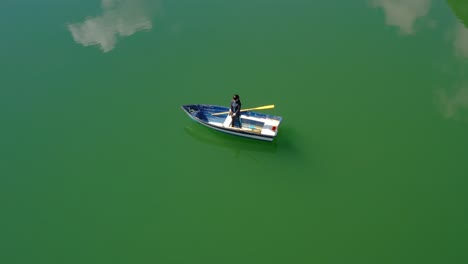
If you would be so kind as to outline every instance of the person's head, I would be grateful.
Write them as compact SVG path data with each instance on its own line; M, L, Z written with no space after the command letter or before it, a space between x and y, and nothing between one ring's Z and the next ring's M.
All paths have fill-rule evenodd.
M238 101L240 99L238 94L235 94L233 97L234 100Z

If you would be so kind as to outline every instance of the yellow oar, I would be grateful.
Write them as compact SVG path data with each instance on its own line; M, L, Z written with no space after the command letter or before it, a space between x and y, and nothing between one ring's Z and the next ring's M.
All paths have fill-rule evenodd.
M265 105L267 106L263 106L252 108L246 109L242 109L241 112L256 110L260 110L271 109L275 107L274 105ZM230 113L228 112L221 112L219 113L215 113L211 115L220 115Z

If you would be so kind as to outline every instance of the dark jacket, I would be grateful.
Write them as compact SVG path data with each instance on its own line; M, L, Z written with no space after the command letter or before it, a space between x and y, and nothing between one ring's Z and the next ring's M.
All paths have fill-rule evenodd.
M230 108L231 112L236 114L237 118L238 117L240 116L241 106L241 101L239 100L235 101L237 100L232 100L231 102L231 106Z

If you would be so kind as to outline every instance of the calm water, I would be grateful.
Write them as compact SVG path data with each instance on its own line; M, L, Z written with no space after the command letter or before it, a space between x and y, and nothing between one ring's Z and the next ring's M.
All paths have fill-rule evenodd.
M257 0L241 1L190 0L117 0L25 1L3 0L0 4L0 261L5 264L138 263L341 263L426 263L468 263L468 4L465 0L386 0L352 1ZM244 108L275 104L277 108L265 111L285 118L274 143L254 141L212 131L190 120L179 105L199 103L227 105L233 93L240 93Z

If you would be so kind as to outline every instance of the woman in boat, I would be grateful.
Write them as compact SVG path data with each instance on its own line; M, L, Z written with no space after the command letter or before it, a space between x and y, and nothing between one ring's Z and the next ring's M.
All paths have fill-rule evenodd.
M235 127L236 126L240 128L241 128L240 117L241 106L241 102L239 97L240 96L236 94L233 96L233 100L231 102L229 113L229 114L232 118L231 127Z

